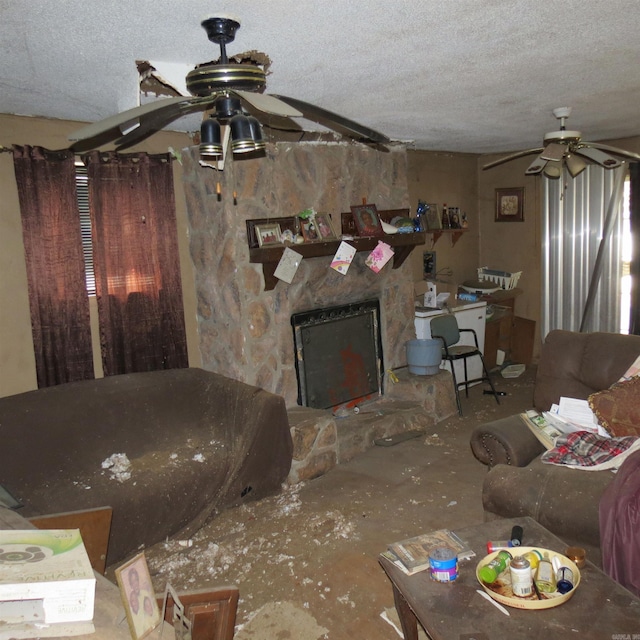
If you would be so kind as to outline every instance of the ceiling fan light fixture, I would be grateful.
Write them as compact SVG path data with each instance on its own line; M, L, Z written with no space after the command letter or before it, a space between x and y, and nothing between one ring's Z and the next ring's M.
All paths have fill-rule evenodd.
M546 177L552 179L557 179L561 177L562 173L562 161L549 161L546 165L543 172Z
M212 117L203 120L200 131L200 139L199 152L202 157L213 158L217 159L222 157L223 151L221 136L221 128L219 123Z
M248 153L256 150L257 148L249 117L243 114L236 114L229 122L231 133L231 147L234 154Z
M253 116L248 116L249 123L252 135L256 150L264 150L266 147L266 143L264 139L260 123L259 123L258 119Z
M578 157L574 155L568 155L565 160L565 163L569 172L573 178L577 177L580 173L586 169L587 164L582 160Z

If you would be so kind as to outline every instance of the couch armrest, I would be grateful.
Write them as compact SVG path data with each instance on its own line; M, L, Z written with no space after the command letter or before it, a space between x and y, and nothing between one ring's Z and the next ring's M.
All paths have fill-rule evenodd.
M492 467L498 464L503 464L521 467L525 466L545 450L543 446L522 421L519 415L515 415L477 426L472 432L470 444L475 457L482 463Z

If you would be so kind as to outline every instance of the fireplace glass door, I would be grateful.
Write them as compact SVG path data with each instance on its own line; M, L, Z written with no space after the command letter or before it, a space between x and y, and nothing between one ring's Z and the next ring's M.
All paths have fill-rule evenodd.
M303 406L324 409L345 405L353 405L382 393L382 376L383 366L379 303L378 299L316 310L294 314L291 318L293 329L299 392L298 403Z

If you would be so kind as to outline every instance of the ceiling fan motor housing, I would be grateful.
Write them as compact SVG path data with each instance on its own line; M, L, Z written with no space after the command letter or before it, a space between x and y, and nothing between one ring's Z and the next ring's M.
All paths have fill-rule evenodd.
M193 96L206 97L220 91L235 89L254 92L262 92L266 86L266 79L264 70L259 66L252 64L239 64L229 63L225 45L234 40L236 31L240 26L239 22L229 17L211 17L200 23L205 30L210 41L215 42L220 46L221 55L218 62L202 65L188 73L186 77L186 87Z
M266 77L263 69L255 65L249 64L210 64L201 66L189 72L186 77L186 85L189 92L194 96L205 97L209 96L215 92L234 89L255 92L262 92L266 85Z

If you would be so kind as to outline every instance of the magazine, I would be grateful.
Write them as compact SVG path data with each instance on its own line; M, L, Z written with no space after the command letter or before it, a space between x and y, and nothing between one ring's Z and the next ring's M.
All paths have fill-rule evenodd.
M432 549L439 547L448 547L455 551L460 561L472 558L477 554L453 532L447 529L443 529L423 534L388 545L388 549L383 555L393 562L406 573L410 575L429 568L429 554Z
M520 414L521 418L540 442L549 450L554 448L556 439L564 432L555 424L551 424L544 415L534 410L529 410Z

